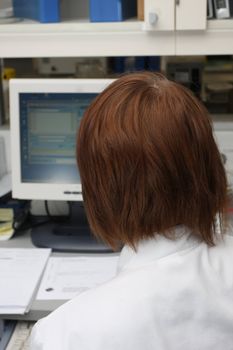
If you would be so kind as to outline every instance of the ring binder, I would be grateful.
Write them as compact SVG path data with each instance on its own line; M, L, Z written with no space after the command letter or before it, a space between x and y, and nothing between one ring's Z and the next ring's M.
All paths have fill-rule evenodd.
M43 23L52 23L59 22L60 20L60 4L58 0L13 0L13 4L14 14L16 17L23 18L28 18L32 19L37 20Z
M221 19L229 18L233 16L233 0L214 0L214 6L215 10L216 18Z
M208 0L207 5L207 18L209 19L214 17L213 5L213 1L212 0Z

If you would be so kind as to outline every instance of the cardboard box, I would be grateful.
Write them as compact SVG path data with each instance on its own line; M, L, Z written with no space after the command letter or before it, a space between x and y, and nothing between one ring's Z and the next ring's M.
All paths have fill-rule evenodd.
M137 16L140 21L144 21L144 0L137 0Z

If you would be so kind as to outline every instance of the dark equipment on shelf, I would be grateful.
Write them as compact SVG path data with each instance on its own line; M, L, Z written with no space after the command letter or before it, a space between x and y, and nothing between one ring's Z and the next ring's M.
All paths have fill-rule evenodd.
M201 93L202 81L202 73L203 67L202 63L196 62L169 62L167 65L167 74L168 78L177 82L185 86L194 92L195 95L200 98Z

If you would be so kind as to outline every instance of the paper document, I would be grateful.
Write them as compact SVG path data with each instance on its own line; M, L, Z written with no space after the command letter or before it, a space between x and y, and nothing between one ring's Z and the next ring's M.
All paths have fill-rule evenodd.
M36 322L25 322L19 321L17 324L13 334L6 348L6 350L29 350L30 348L29 342L30 344L29 338L33 327L35 323Z
M1 283L0 294L0 314L23 314L30 310L31 301L32 302L43 272L51 251L50 249L14 249L0 248L0 279Z
M111 279L116 275L117 265L119 256L102 257L98 256L94 257L76 257L72 258L66 257L62 258L58 257L51 257L48 262L38 293L36 299L43 300L68 300L76 296L82 292L101 284Z

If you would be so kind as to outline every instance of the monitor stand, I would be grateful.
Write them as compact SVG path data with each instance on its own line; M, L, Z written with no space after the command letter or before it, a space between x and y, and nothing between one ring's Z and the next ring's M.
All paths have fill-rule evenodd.
M92 253L111 253L112 249L102 242L97 240L91 232L88 224L83 206L78 202L73 202L71 205L71 216L64 221L64 217L61 223L57 221L62 219L62 217L53 217L53 219L42 225L34 226L31 230L31 236L33 244L38 247L45 248L50 248L54 251L67 252Z

